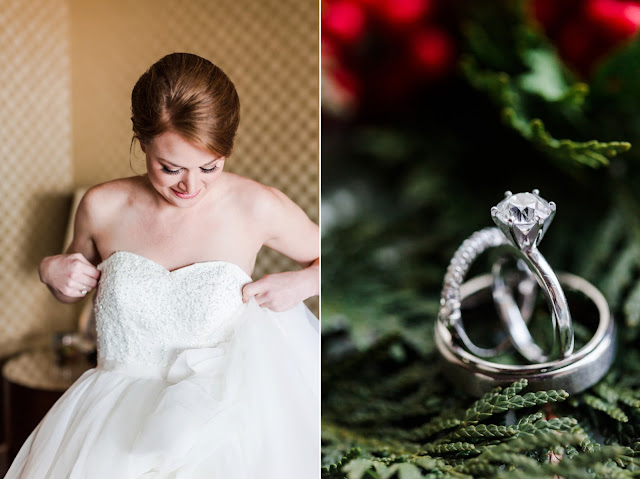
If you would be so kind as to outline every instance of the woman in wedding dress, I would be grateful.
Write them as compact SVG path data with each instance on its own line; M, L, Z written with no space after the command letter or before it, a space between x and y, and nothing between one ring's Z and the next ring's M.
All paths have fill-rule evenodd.
M225 161L231 153L239 120L239 100L233 84L220 68L193 54L175 53L162 58L140 77L132 92L133 132L146 156L147 174L108 182L91 188L78 205L73 242L65 254L45 258L40 265L40 277L58 300L72 304L97 287L95 308L98 343L98 366L88 371L60 398L26 441L5 477L10 479L245 478L309 479L319 475L319 362L318 321L301 302L319 292L319 229L284 193L224 170ZM251 277L256 256L263 244L301 263L301 270L267 275L253 282Z

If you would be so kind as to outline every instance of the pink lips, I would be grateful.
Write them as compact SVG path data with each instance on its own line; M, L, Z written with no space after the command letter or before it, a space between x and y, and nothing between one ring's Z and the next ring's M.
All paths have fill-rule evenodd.
M200 192L200 190L199 190L195 193L191 195L186 194L175 190L176 189L171 188L172 190L176 195L177 196L182 199L190 199L196 197Z

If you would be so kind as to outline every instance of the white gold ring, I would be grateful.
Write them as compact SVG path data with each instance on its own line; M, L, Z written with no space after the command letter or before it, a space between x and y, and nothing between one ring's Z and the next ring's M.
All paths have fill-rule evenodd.
M481 348L475 345L466 334L461 320L460 305L460 286L464 281L469 268L478 256L489 248L503 247L507 253L524 261L537 280L547 300L551 313L555 339L553 351L547 355L535 344L528 331L525 320L517 307L509 309L498 297L498 310L506 326L513 345L529 362L543 362L557 357L562 358L570 356L574 347L574 336L569 309L564 293L556 275L544 257L537 248L555 214L555 204L547 202L539 196L537 189L530 193L521 193L514 195L510 192L505 192L505 199L491 209L492 218L498 227L486 228L473 234L458 248L451 261L444 279L439 316L438 320L474 355L482 357L493 357L504 348L504 343L495 348Z

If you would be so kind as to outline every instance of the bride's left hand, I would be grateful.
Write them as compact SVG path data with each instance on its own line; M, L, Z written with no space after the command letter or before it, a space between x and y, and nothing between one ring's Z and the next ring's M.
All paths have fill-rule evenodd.
M243 302L248 302L252 296L254 297L258 305L269 309L276 312L281 312L292 308L311 295L307 292L310 275L313 271L304 270L271 274L266 275L254 282L246 284L243 288L242 292Z

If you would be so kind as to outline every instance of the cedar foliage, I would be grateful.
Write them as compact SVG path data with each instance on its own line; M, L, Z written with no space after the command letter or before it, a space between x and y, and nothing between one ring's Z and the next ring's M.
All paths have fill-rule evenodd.
M355 479L507 477L511 478L596 477L628 478L640 476L640 351L637 346L640 323L640 152L629 148L640 141L640 41L638 37L611 56L588 81L580 80L563 65L553 46L528 18L526 2L486 1L464 3L459 35L463 46L459 75L446 83L426 88L423 95L403 111L372 117L323 117L322 362L322 477ZM476 399L464 395L440 373L433 335L443 277L452 253L468 235L491 224L489 209L501 199L503 190L528 191L535 188L558 205L558 213L540 248L554 269L582 275L606 295L618 326L618 350L614 366L599 384L572 397L563 391L530 392L525 379ZM588 339L590 333L576 325L577 341ZM470 275L487 270L488 260L480 262ZM543 304L537 314L542 322L549 321Z

